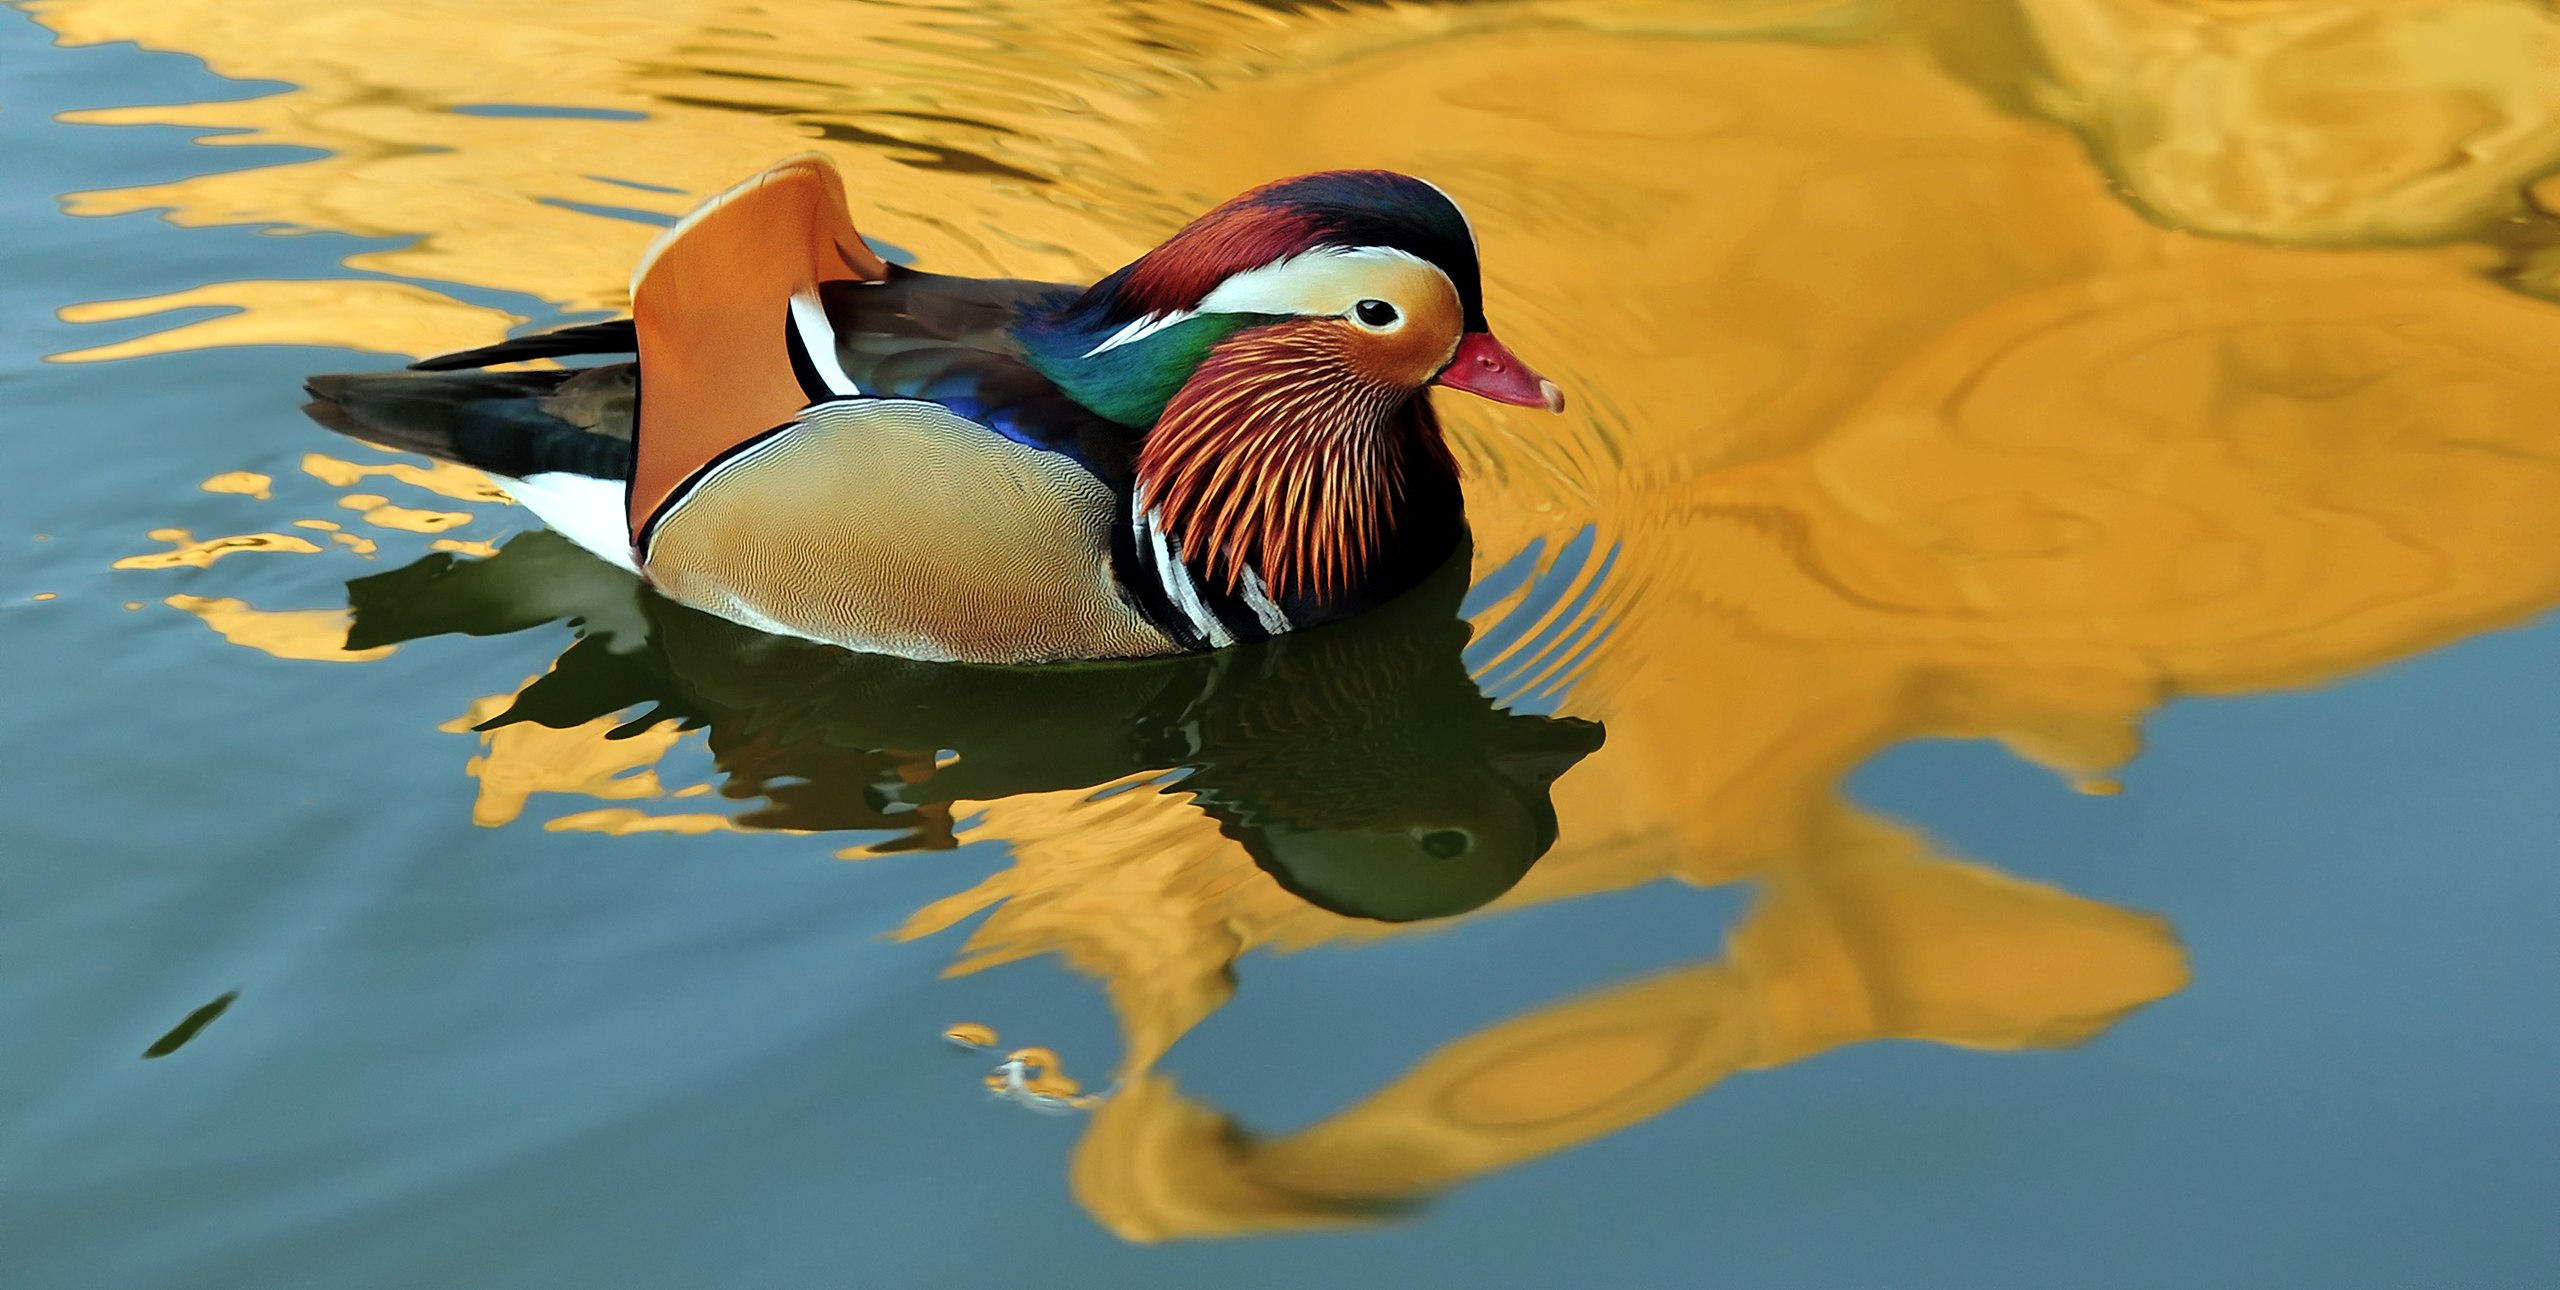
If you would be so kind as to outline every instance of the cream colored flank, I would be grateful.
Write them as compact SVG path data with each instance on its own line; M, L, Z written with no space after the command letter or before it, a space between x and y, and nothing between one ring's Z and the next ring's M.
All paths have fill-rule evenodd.
M1171 652L1172 643L1123 602L1112 579L1107 556L1114 503L1105 486L1062 457L1018 444L934 404L903 400L862 400L813 407L794 427L715 467L674 497L646 547L644 568L662 589L678 600L757 628L854 648L946 661L1015 661L1028 658L1141 656Z

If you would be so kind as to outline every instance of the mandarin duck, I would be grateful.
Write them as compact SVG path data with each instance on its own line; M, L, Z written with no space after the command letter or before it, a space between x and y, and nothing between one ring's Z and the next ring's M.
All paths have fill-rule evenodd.
M582 554L556 533L521 533L487 559L432 553L405 567L351 581L349 648L368 648L450 633L489 635L574 618L582 635L481 730L525 723L570 730L609 718L634 732L672 720L704 731L724 800L756 803L737 818L757 828L903 833L872 844L871 851L951 848L964 805L1159 779L1160 791L1183 795L1285 890L1334 913L1392 922L1444 917L1483 905L1514 886L1558 838L1551 783L1603 743L1602 727L1575 719L1504 711L1479 691L1462 658L1472 630L1458 609L1468 587L1468 542L1407 595L1329 630L1291 634L1257 645L1093 667L1016 667L937 663L835 649L756 631L673 603Z
M710 201L663 233L632 276L632 318L537 334L416 363L408 373L312 377L310 415L351 436L481 468L553 529L681 602L762 631L910 658L995 664L1202 652L1339 619L1394 598L1446 561L1466 533L1457 467L1424 391L1435 384L1510 404L1561 410L1563 397L1488 330L1472 227L1447 195L1425 181L1386 171L1333 171L1277 181L1220 205L1129 265L1088 287L942 276L887 264L854 230L839 174L822 156L790 158ZM589 355L636 354L636 361L562 370L480 371L500 363Z

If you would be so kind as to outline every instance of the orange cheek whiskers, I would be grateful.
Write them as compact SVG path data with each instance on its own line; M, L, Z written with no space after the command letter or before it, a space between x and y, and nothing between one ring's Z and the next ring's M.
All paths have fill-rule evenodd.
M1405 453L1418 450L1447 456L1427 406L1411 392L1363 378L1324 323L1279 324L1239 336L1212 354L1166 409L1141 453L1137 481L1166 531L1212 580L1235 592L1250 569L1274 598L1330 598L1349 590L1386 537L1389 513L1406 479Z

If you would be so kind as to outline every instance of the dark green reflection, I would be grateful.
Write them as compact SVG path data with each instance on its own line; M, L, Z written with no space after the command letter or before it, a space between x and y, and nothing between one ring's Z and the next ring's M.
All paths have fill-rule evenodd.
M1249 647L1163 660L1019 667L923 663L774 637L673 604L546 531L521 534L490 560L458 560L443 552L349 585L356 618L347 645L359 649L442 633L497 634L573 617L582 637L484 729L525 721L563 729L621 713L635 732L670 718L705 729L729 798L764 800L739 820L768 829L904 831L901 847L953 846L951 803L1095 786L1158 769L1289 891L1335 912L1393 922L1447 916L1478 907L1511 888L1557 838L1549 784L1603 741L1595 723L1501 712L1474 686L1460 657L1470 629L1457 615L1469 564L1465 551L1410 596L1359 619Z

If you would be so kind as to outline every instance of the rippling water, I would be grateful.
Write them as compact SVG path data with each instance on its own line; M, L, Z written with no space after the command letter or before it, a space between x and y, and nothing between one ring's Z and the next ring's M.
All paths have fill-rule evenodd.
M2534 623L2560 585L2560 14L2525 0L1739 0L1437 4L720 1L682 6L38 0L0 18L1 657L12 680L0 840L0 1263L24 1286L1385 1285L2535 1285L2560 1264L2560 973L2548 781L2560 758L2560 633ZM299 379L621 311L627 267L660 226L767 160L813 146L836 158L881 249L939 271L1089 279L1253 182L1328 165L1384 165L1432 177L1471 211L1504 335L1575 394L1568 418L1450 406L1475 528L1474 566L1370 621L1216 659L1045 675L924 667L780 643L662 604L541 532L471 472L348 446L298 417Z

